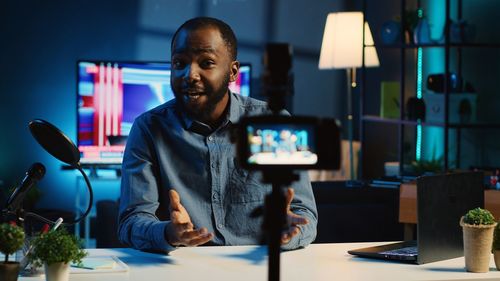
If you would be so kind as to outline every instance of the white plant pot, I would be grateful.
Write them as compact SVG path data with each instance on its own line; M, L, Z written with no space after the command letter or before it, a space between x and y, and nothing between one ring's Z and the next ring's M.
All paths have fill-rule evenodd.
M68 281L69 279L69 263L65 263L61 262L60 263L56 263L49 265L45 264L45 271L46 281Z

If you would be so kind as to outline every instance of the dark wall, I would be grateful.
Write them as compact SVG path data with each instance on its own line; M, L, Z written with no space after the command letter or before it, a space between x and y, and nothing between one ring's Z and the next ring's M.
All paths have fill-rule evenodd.
M140 60L169 60L170 37L180 23L191 17L202 15L219 17L232 25L240 41L239 59L254 66L253 79L259 81L263 46L267 41L290 42L294 48L295 95L293 101L295 113L337 117L345 121L345 70L319 71L317 67L325 19L329 12L360 10L362 1L317 0L312 3L300 0L221 0L217 1L205 0L176 1L154 0L99 1L95 0L52 1L30 0L21 1L4 0L0 10L0 118L0 182L0 186L13 186L33 162L40 161L48 167L48 173L41 185L50 189L65 185L61 197L74 193L75 179L74 172L61 172L59 162L40 149L32 139L27 129L28 121L37 117L46 119L57 125L72 139L76 139L75 61L82 58L95 59ZM467 79L474 83L480 96L478 104L479 119L487 121L495 121L495 108L500 107L496 94L495 78L498 73L498 49L466 50L464 64L472 66L463 71ZM370 170L365 176L373 177L383 173L383 162L397 160L396 126L366 125L368 143L364 148ZM378 49L380 67L367 70L367 82L364 95L366 113L375 114L379 113L380 81L399 79L399 52L394 49ZM498 166L498 146L491 130L474 133L464 131L463 145L464 167L469 164ZM477 41L499 41L498 31L487 27L494 26L495 13L500 3L484 0L465 1L464 16L477 26ZM383 22L399 15L401 0L383 0L375 2L368 0L366 17L371 27L376 44L380 43L379 31ZM355 92L355 139L359 138L359 99L360 91ZM431 9L445 0L435 1L422 1ZM438 22L431 22L431 27L439 29ZM417 1L406 1L411 6Z
M80 58L129 59L135 57L138 1L100 1L96 0L82 1L18 1L2 1L0 12L1 27L0 62L0 130L3 134L0 138L0 177L6 186L12 186L23 177L25 172L33 162L39 161L45 164L47 168L46 178L40 184L49 195L44 198L51 207L63 206L72 207L75 190L75 177L73 171L60 172L61 163L54 159L41 149L32 138L27 128L29 120L36 118L43 118L53 123L74 140L76 135L76 73L76 60Z

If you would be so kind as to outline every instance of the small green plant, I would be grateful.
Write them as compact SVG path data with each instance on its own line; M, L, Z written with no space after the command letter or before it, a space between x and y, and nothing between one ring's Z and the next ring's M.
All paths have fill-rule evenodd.
M82 260L87 254L81 247L82 243L80 239L68 233L64 228L60 228L60 229L42 234L33 240L33 251L29 254L29 258L35 266L40 266L44 264L50 265L56 263L62 262L65 263L72 262L77 264L81 264Z
M422 175L428 173L438 173L442 171L442 162L443 164L442 158L438 158L440 159L423 160L413 161L411 165L414 171L417 175Z
M21 248L24 242L25 236L23 229L20 227L6 223L0 225L0 252L4 253L5 257L4 263L8 263L8 256L12 254Z
M491 213L490 211L483 209L478 207L467 212L463 219L464 223L471 225L491 225L495 223L495 221L494 217Z
M414 171L417 175L432 174L436 174L441 172L443 168L444 158L443 156L437 157L436 158L437 153L437 149L436 146L433 146L432 153L430 159L426 159L422 158L419 160L412 161L411 165Z

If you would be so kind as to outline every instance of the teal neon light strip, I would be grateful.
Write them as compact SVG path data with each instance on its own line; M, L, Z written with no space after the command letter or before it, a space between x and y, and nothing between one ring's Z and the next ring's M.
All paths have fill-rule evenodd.
M416 95L418 99L421 99L422 97L422 79L423 81L422 74L422 48L417 48L417 76Z
M421 158L422 144L422 125L420 124L418 124L416 128L417 129L416 144L416 159L418 162Z
M423 98L422 97L422 65L423 67L422 60L422 48L417 48L417 74L416 97L419 99ZM416 137L416 148L415 152L416 154L415 157L417 162L421 159L422 143L422 125L418 124L416 130L417 128Z

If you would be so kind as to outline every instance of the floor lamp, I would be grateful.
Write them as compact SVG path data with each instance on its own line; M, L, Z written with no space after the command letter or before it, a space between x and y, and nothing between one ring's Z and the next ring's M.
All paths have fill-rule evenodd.
M371 32L367 23L363 24L363 12L340 12L328 14L325 26L322 43L319 64L319 69L346 69L347 73L347 123L349 147L350 175L351 180L355 180L354 168L353 135L353 116L352 91L356 86L356 68L362 67L363 53L363 37L365 41L365 47L364 62L365 67L375 67L379 66L379 62Z

